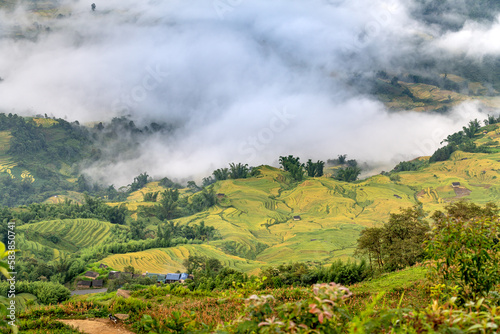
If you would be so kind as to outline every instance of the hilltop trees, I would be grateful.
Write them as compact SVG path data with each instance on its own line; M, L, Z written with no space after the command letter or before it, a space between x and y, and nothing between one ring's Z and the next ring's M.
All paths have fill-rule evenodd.
M227 168L221 168L213 171L213 176L215 177L216 181L220 181L228 179L230 175L229 173L229 169Z
M453 134L448 136L443 142L447 142L447 145L436 150L433 154L429 160L430 163L435 162L448 160L453 152L459 150L461 151L474 153L475 152L487 152L487 149L480 147L478 148L473 139L479 131L480 127L481 127L479 122L476 118L475 120L469 122L468 125L463 127L463 131L459 131Z
M352 182L356 181L358 177L361 173L361 169L357 166L353 167L349 166L347 167L341 168L337 170L335 176L333 177L337 180L347 182Z
M229 174L232 179L234 179L247 178L249 174L248 164L244 164L240 163L236 164L234 163L230 163L230 169Z
M309 177L319 177L323 176L323 171L325 163L323 161L319 161L319 160L315 163L313 163L311 159L309 159L305 167L307 173Z
M469 122L468 126L466 128L464 125L463 130L466 137L472 139L474 136L479 130L481 126L480 125L478 120L476 119L474 120Z
M280 156L279 159L280 164L285 171L290 173L292 177L295 181L302 181L304 177L304 165L300 163L300 159L301 158L290 155L288 156Z
M154 214L158 219L163 221L173 219L178 217L178 204L177 202L179 198L179 191L176 189L167 189L161 193L160 200L156 201L159 203L155 207Z
M132 192L140 189L144 187L149 182L151 182L151 179L147 172L143 172L145 173L142 173L136 177L135 177L133 182L130 186L130 191Z

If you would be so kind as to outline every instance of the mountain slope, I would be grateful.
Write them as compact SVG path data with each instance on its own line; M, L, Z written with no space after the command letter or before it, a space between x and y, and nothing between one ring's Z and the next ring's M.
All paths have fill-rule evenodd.
M273 167L260 166L260 176L253 178L221 181L214 184L214 189L219 195L219 202L215 207L192 216L176 219L181 224L196 224L202 221L207 225L216 227L222 236L221 240L210 241L205 250L220 251L258 261L249 264L255 268L265 265L274 265L291 261L327 261L351 258L360 232L363 228L383 224L389 217L390 213L421 203L426 211L441 209L448 203L460 199L470 200L481 204L500 201L500 131L497 124L482 129L475 141L478 146L486 145L492 153L468 153L457 151L452 154L449 160L430 164L418 170L380 175L352 183L340 182L328 177L310 178L297 184L292 181L288 173ZM144 254L127 254L129 263L135 261L130 257L140 257ZM158 269L161 263L151 259L151 265ZM294 220L294 216L300 216L300 220ZM181 258L189 255L184 252Z

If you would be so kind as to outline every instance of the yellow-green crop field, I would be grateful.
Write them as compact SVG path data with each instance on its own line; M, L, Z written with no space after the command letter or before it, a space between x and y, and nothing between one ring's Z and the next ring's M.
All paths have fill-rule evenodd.
M45 246L65 251L76 251L85 248L102 244L109 241L113 224L93 219L65 219L63 220L58 220L44 221L32 224L24 225L18 227L19 230L24 232L25 237L27 241L41 243ZM46 238L50 236L55 236L60 240L56 243L49 243Z
M293 261L311 261L330 262L337 259L353 259L353 254L360 231L366 227L382 225L388 220L390 214L419 203L429 212L444 208L447 203L461 199L470 200L476 203L500 202L500 150L495 154L455 152L448 161L433 163L421 170L398 173L400 180L392 181L388 176L378 175L353 183L340 182L328 177L311 178L294 185L288 174L276 168L265 166L260 167L261 176L254 178L221 181L214 185L216 193L224 194L217 205L206 211L175 220L181 224L197 224L204 220L206 225L213 226L220 232L222 238L203 246L205 255L210 250L224 256L233 256L223 253L226 242L233 241L255 255L255 261L240 259L248 262L229 262L230 266L248 271L254 271L268 265L276 265ZM143 271L156 271L160 272L180 270L182 261L191 252L200 252L200 246L192 245L172 248L106 257L107 264L117 267L133 264ZM480 135L476 142L479 145L489 144L490 148L500 144L500 128L490 127L488 132ZM133 202L134 205L155 205L150 203ZM170 253L177 249L181 251L175 257ZM453 187L452 182L460 182L459 186ZM267 248L259 248L263 243ZM137 194L135 200L140 201Z
M226 254L210 245L183 245L174 248L154 249L138 252L123 254L119 254L110 256L101 261L103 263L117 270L122 270L127 266L133 266L135 269L145 273L146 271L152 273L165 273L186 270L181 263L191 255L205 256L219 259L224 265L242 270L248 272L264 264L249 260Z
M11 174L11 169L15 167L16 163L12 161L11 157L7 154L8 149L9 151L10 145L10 140L12 137L10 131L0 131L0 172L6 172L10 174Z

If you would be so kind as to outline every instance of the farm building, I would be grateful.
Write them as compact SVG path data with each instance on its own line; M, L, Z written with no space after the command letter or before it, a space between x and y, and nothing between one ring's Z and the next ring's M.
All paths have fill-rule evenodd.
M192 275L188 275L187 273L176 273L162 274L150 273L146 273L146 276L157 280L157 282L166 283L184 282L187 279L193 279Z
M402 197L396 194L394 194L394 198L395 197L398 199L402 199Z
M166 278L164 282L167 283L183 282L184 280L188 279L188 277L189 275L185 273L179 274L175 273L177 274L167 274Z
M95 288L102 288L103 286L103 280L101 279L97 280L94 280L92 283L92 287Z
M91 287L91 283L93 282L90 281L78 281L77 284L77 288L80 288L87 289Z
M294 221L300 221L301 220L301 216L295 216L293 217Z
M99 265L100 270L101 269L105 269L109 267L108 266L102 263Z
M452 187L460 187L461 183L460 185L460 182L453 182L452 185Z
M117 271L111 271L110 273L109 271L108 278L109 279L118 279L121 272Z
M216 195L218 199L221 199L225 197L225 194L223 193L219 193Z
M99 273L92 271L88 271L84 274L84 278L85 277L93 279L96 279L99 275Z

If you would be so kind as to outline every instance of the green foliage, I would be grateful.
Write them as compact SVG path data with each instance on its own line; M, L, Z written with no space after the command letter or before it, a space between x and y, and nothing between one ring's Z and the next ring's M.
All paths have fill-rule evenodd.
M159 191L155 192L149 192L143 195L143 201L146 202L156 202L159 194Z
M72 327L54 319L47 317L40 317L42 318L25 320L23 319L19 321L19 330L23 333L40 333L63 334L80 334L84 333ZM30 332L31 329L35 332Z
M28 293L36 296L38 301L43 304L54 304L59 303L66 300L70 297L70 291L65 287L59 283L38 281L34 282L20 281L16 281L16 293ZM10 286L7 282L0 282L0 295L7 296L8 291Z
M214 170L213 173L214 178L218 181L222 181L228 179L230 175L229 173L229 169L227 168L219 168L221 169Z
M290 173L292 178L296 181L302 181L304 177L304 165L300 163L300 159L301 158L290 155L288 157L284 156L280 156L279 159L280 164L285 171Z
M181 225L170 220L169 222L158 225L157 237L159 240L166 241L167 245L173 238L184 238L188 240L215 240L220 238L218 231L212 226L206 226L203 220L199 224L185 225Z
M412 208L402 209L400 213L396 214L391 214L389 220L383 227L377 228L369 228L362 231L358 240L356 252L357 255L368 256L371 265L376 264L379 270L383 269L391 271L411 266L424 259L424 250L422 245L427 239L427 234L430 229L428 222L424 220L425 214L420 207L416 206Z
M358 167L344 167L346 168L341 168L337 169L334 178L337 180L347 182L353 182L357 180L359 175L361 174L361 169Z
M473 138L476 133L478 133L479 130L481 126L480 125L479 121L476 119L474 120L469 122L467 127L463 127L463 129L465 136L471 139Z
M116 291L120 288L128 289L128 287L135 286L147 286L156 285L157 280L149 277L143 277L143 276L135 278L131 275L119 275L118 279L113 279L108 281L108 286L107 293L111 292ZM133 267L131 268L124 269L124 272L132 272Z
M5 208L0 208L0 219L14 219L20 223L32 223L49 220L70 219L75 219L79 218L88 219L97 219L110 222L114 224L124 225L125 221L128 212L125 205L112 207L105 204L103 200L99 198L84 194L84 204L73 203L71 200L67 200L63 203L59 204L49 204L33 203L21 210Z
M453 152L456 150L454 145L447 145L443 147L436 150L432 155L429 160L430 163L448 160Z
M146 186L147 183L151 181L151 179L147 173L145 172L143 173L142 173L136 177L135 177L133 182L130 186L130 192L133 192L138 190Z
M159 185L166 188L181 189L182 187L181 185L170 180L169 178L165 177L159 181Z
M305 167L306 169L306 171L309 177L319 177L323 176L324 162L319 160L315 163L313 163L311 159L309 159Z
M432 215L432 219L437 222L444 219L450 218L459 219L465 221L481 217L493 217L499 215L500 209L496 204L489 202L484 207L462 200L452 203L445 206L445 212L438 210Z
M341 284L352 284L360 282L366 279L370 274L369 268L367 268L366 262L362 261L358 263L339 261L334 262L329 266L324 266L320 265L312 266L302 263L283 264L276 267L269 267L262 270L260 276L267 278L264 283L264 287L273 288L278 288L286 286L310 286L311 284L333 282Z
M427 165L426 161L424 160L414 160L412 161L405 161L401 162L397 165L396 165L392 171L393 172L415 171L416 171L422 168Z
M240 163L236 164L234 163L230 163L230 168L229 175L231 179L234 179L247 178L249 174L248 164L244 164Z
M145 239L147 233L148 233L146 221L142 219L137 219L139 220L133 220L130 224L130 233L132 237L132 239L136 240L140 240Z
M221 263L218 259L214 258L209 258L202 256L190 255L183 263L183 265L186 269L187 273L196 274L196 276L203 275L213 276L223 269L223 267Z
M500 261L500 219L490 216L466 220L458 219L454 217L446 217L437 221L433 231L432 237L427 246L427 254L433 261L431 266L432 272L432 281L444 285L449 293L454 286L458 286L459 301L464 302L484 297L500 282L500 273L497 266Z
M198 325L194 319L196 314L193 312L187 313L189 312L173 311L168 318L161 322L154 318L149 315L144 315L140 322L140 328L145 331L149 333L165 334L170 333L178 333L182 334L186 333L192 333L196 329Z
M246 299L245 316L229 325L226 329L231 332L244 333L281 333L285 332L302 333L343 333L348 319L346 311L345 302L353 294L346 288L331 282L330 284L317 284L313 286L313 292L308 294L306 299L293 303L287 303L280 305L276 305L274 296L269 295L259 296L253 295Z

